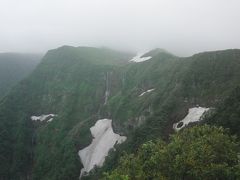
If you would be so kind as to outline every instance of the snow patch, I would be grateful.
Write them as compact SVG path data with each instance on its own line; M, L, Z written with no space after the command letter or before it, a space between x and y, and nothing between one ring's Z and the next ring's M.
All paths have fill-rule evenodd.
M123 143L126 139L126 137L114 133L112 127L112 120L108 119L101 119L96 122L94 126L90 128L91 133L93 137L92 143L90 145L83 149L78 152L78 154L84 167L81 171L80 179L83 174L90 172L94 167L95 166L101 167L103 164L105 160L105 158L108 154L109 150L114 147L115 144L119 144Z
M51 122L53 119L54 118L50 118L47 122Z
M47 115L35 116L31 116L31 120L34 121L42 121L40 122L47 120L47 122L51 122L55 116L58 116L55 114L49 114Z
M177 123L173 124L173 130L174 128L177 132L178 131L186 126L190 123L192 122L196 122L200 121L203 114L209 110L209 108L199 107L193 107L195 108L190 108L186 117L182 120Z
M145 57L141 57L145 54L147 53L139 53L129 61L134 62L141 62L146 61L152 58L151 56Z
M156 89L150 89L140 94L139 97L143 96L145 94L153 91L154 90Z

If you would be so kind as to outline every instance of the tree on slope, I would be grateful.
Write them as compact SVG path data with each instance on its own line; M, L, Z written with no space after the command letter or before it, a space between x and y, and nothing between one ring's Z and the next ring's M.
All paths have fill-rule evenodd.
M136 154L124 155L121 159L117 168L111 172L105 174L103 179L108 180L142 180L157 179L155 180L164 179L182 179L186 180L195 179L203 179L208 180L217 179L221 180L232 179L236 179L240 178L240 168L238 156L239 149L239 145L237 142L235 137L231 136L222 128L212 127L205 125L203 126L197 126L186 129L172 136L170 143L167 144L160 140L153 142L151 141L143 144Z

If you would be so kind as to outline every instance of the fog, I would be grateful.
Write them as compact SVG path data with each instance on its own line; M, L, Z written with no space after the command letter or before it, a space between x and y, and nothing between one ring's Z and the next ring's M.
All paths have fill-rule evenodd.
M50 49L64 45L81 46L95 46L99 47L103 46L123 50L141 51L151 49L157 47L165 49L178 55L187 56L200 51L235 48L240 48L240 13L239 9L240 5L240 0L0 0L0 20L1 24L0 33L0 52L39 52L43 53Z

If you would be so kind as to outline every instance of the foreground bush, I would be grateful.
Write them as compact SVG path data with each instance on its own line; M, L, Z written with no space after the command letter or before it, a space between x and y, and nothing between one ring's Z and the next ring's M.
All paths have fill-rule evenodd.
M206 125L187 129L172 136L169 143L167 144L160 140L153 142L151 141L143 144L136 154L127 154L122 157L119 163L118 168L111 172L105 174L104 180L141 180L154 179L158 180L165 179L178 179L191 180L196 179L203 180L201 179L208 180L217 179L221 180L232 179L240 179L240 173L239 158L238 160L239 147L235 137L231 136L222 128L212 127Z

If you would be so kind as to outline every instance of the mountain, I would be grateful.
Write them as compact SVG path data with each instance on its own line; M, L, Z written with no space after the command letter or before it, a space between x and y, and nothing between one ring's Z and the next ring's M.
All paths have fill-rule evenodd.
M20 81L29 75L37 65L41 59L41 55L35 54L29 54L9 53L0 53L0 98L7 94L8 91Z
M142 62L129 62L135 55L108 49L85 47L76 47L64 46L57 49L51 50L45 55L40 63L30 76L23 80L4 98L0 102L0 141L2 145L0 149L1 154L0 175L4 179L78 179L82 165L77 152L91 144L92 138L97 133L91 134L95 123L102 119L111 119L114 133L127 137L125 142L116 146L115 151L111 151L102 168L97 168L87 177L81 179L98 179L103 171L110 171L116 167L119 158L123 152L134 152L144 143L150 140L162 139L168 141L169 135L174 133L173 124L183 119L188 114L188 110L195 107L204 107L216 110L229 97L240 82L240 50L236 49L201 53L186 58L178 57L163 50L154 50L142 56L152 58Z
M91 137L88 133L90 126L98 115L98 112L105 100L105 89L107 72L126 63L131 57L131 55L110 50L84 47L76 48L65 46L63 47L49 51L43 58L41 62L30 76L22 81L11 91L9 95L2 100L0 104L1 129L4 128L3 132L0 137L5 146L1 146L1 151L3 155L2 163L6 161L9 163L1 164L2 169L0 175L6 179L17 179L20 177L24 178L28 177L33 164L34 166L34 174L38 177L35 179L41 179L44 177L51 177L58 176L62 179L68 173L75 178L79 176L80 162L77 156L77 150L73 140L82 135L78 146L87 144ZM58 114L56 120L52 122L55 126L40 126L40 128L34 128L35 124L31 121L30 117L34 115L48 114L51 113ZM63 164L58 162L63 158L58 159L65 147L68 146L70 151L65 153L66 159L70 164L66 162ZM58 168L63 169L66 167L71 169L62 173L56 173L52 174L52 170L53 164ZM34 140L36 137L37 143L34 154L37 159L32 159ZM81 128L81 122L87 119L86 127ZM36 154L43 154L44 151L48 152L44 158ZM81 133L77 128L78 122L81 129ZM49 146L54 147L49 151ZM48 161L53 158L55 160Z

